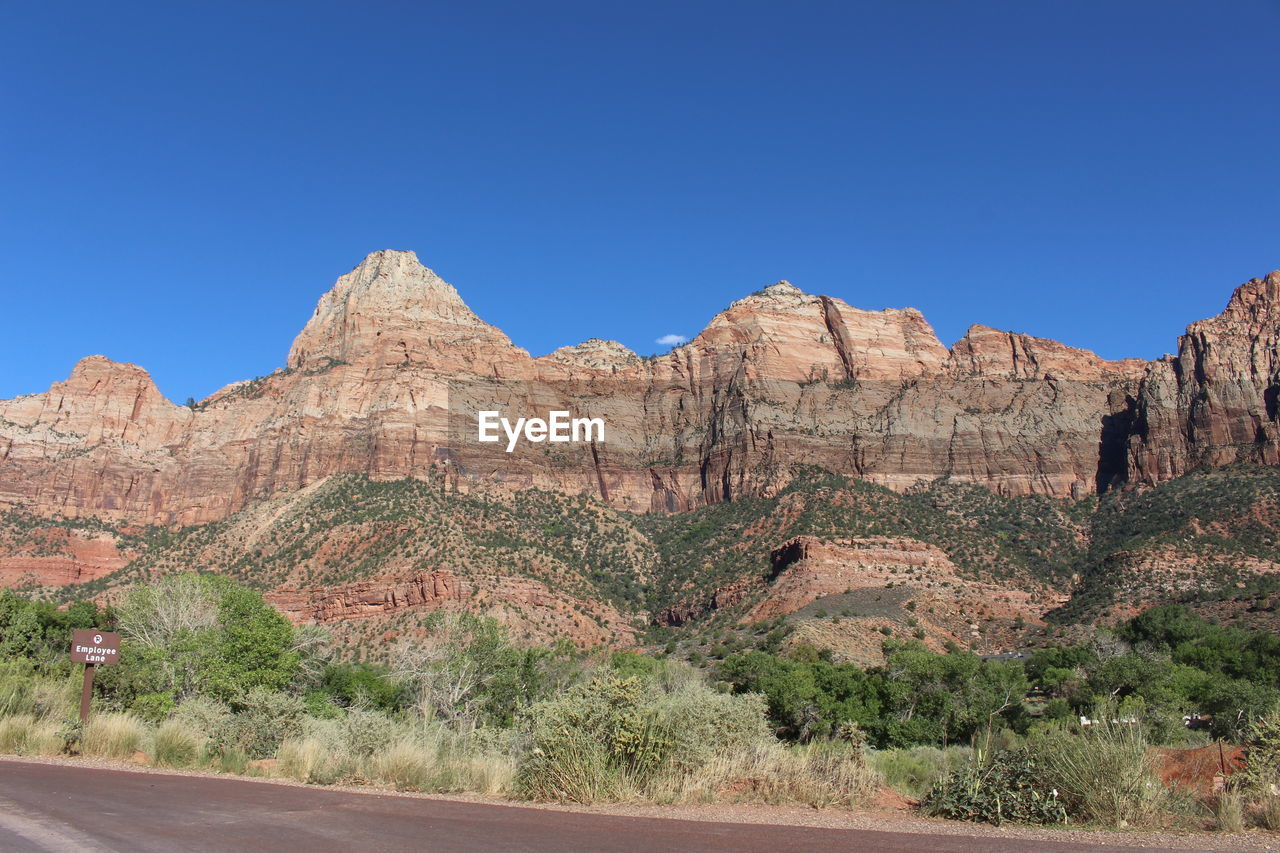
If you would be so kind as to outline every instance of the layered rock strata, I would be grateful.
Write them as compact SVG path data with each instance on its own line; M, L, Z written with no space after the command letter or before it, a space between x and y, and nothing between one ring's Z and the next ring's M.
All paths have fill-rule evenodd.
M746 495L770 495L806 464L854 475L900 490L943 476L978 483L1003 494L1077 498L1125 483L1156 483L1201 464L1280 460L1277 420L1280 361L1280 272L1242 285L1220 317L1192 324L1174 356L1156 362L1112 361L1054 342L976 325L948 351L915 309L867 311L780 282L730 305L691 342L657 358L643 359L616 343L594 340L535 359L475 315L453 289L408 252L374 252L323 296L280 371L228 386L190 409L167 402L143 369L93 356L46 392L0 402L0 503L45 515L96 516L133 522L180 525L220 520L257 499L294 491L341 472L392 480L440 472L460 491L481 483L591 494L621 509L674 512ZM492 404L521 417L563 409L602 418L609 428L604 442L560 446L524 443L514 452L474 440L472 410Z

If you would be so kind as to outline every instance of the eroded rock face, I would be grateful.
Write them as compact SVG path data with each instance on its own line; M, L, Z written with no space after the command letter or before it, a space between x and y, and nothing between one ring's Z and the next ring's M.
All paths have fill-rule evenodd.
M923 587L954 582L958 576L957 569L944 552L934 546L916 540L901 538L855 538L831 540L803 535L772 552L773 579L766 598L752 610L749 620L758 621L794 612L822 597L841 594L849 590L899 583Z
M50 528L32 534L21 543L7 542L0 545L0 587L52 587L83 583L108 575L124 567L137 553L120 547L115 536L108 533L93 534L80 531Z
M1236 289L1222 315L1191 324L1179 341L1178 354L1152 364L1137 404L1134 428L1128 443L1133 480L1150 484L1179 476L1200 465L1217 467L1235 462L1280 463L1280 407L1280 270L1259 279L1250 280Z
M1274 308L1280 273L1241 286L1222 316L1191 325L1176 358L1149 364L1131 360L1110 362L1051 341L975 326L949 352L915 309L864 311L781 282L732 304L692 341L658 358L642 359L617 343L594 340L535 359L475 315L452 288L407 252L375 252L325 294L289 353L287 367L260 379L229 385L192 409L167 402L142 369L91 356L48 392L0 402L0 503L47 515L93 515L145 523L188 524L218 520L260 498L299 490L340 472L393 480L439 472L460 491L482 484L593 494L615 507L641 511L678 511L746 495L771 495L803 465L816 465L899 489L946 476L983 485L1004 494L1080 497L1123 482L1159 482L1197 464L1280 460L1276 422L1280 328ZM477 443L459 414L468 405L497 405L516 415L540 416L557 407L605 419L607 440L594 446L524 445L508 455L501 445Z
M1013 589L961 573L942 549L914 539L895 537L831 538L802 535L773 550L770 577L762 578L748 594L755 603L743 620L750 624L786 616L794 627L793 642L805 642L833 650L840 659L867 665L882 664L884 636L907 634L938 651L953 643L991 650L1010 640L1018 625L1038 621L1053 600L1044 589Z
M398 615L421 616L436 612L481 612L505 625L517 640L547 643L564 637L582 648L627 644L637 632L624 616L608 604L578 600L533 579L484 574L462 579L449 570L436 570L403 580L375 579L338 587L307 589L282 588L266 594L265 598L295 623L332 624L339 629L352 620L392 623Z

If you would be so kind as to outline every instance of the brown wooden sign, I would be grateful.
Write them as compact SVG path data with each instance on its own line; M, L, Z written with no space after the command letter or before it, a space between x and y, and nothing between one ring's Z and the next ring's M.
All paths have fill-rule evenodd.
M73 631L71 649L71 662L99 665L111 665L119 663L120 634L92 629Z

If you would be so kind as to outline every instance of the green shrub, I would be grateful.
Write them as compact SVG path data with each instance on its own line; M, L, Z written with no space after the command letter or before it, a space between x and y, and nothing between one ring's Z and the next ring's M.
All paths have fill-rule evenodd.
M221 720L211 739L211 750L220 753L234 748L252 760L273 757L282 742L301 734L305 709L304 701L298 697L273 692L261 687L251 690L232 705L233 713Z
M947 774L936 781L921 802L922 808L931 815L957 820L988 822L997 825L1007 822L1042 824L1065 822L1068 815L1052 784L1050 775L1043 763L1027 749L976 751L967 767Z
M198 734L204 739L208 739L218 732L232 712L230 707L219 701L204 697L196 697L179 704L171 716L170 720Z
M238 775L243 775L246 771L249 759L244 752L237 748L231 747L222 750L218 756L218 763L221 772Z

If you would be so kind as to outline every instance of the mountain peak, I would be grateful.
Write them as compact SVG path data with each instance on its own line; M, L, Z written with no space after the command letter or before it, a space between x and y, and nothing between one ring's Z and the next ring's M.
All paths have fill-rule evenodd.
M803 292L800 289L787 280L783 279L763 289L765 293L778 294L799 294Z
M421 263L413 251L382 250L371 253L321 297L311 319L296 339L289 355L288 365L295 368L322 359L351 362L390 348L399 350L390 357L398 362L414 360L414 342L425 344L424 351L455 340L482 338L510 346L510 341L502 332L484 323L464 302L455 288Z
M1238 286L1233 293L1224 312L1227 315L1254 315L1271 312L1275 307L1280 306L1280 270L1271 272L1262 278L1254 278Z

